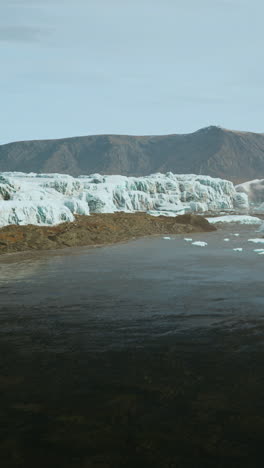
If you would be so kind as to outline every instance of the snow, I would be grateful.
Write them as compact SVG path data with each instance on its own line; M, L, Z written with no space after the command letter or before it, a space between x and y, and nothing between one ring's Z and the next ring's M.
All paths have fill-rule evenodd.
M223 216L208 218L207 219L211 224L222 223L230 223L249 224L254 224L256 225L264 223L262 222L264 221L259 218L254 216L240 215L225 215L227 216Z
M191 242L194 240L191 238L185 238L183 239L187 242Z
M75 178L69 175L59 174L42 174L14 172L0 173L0 226L11 224L38 224L43 225L56 224L66 221L72 221L76 214L88 215L92 213L111 213L119 211L131 212L142 211L147 212L155 216L176 216L187 212L202 213L207 211L219 213L224 210L243 210L248 208L247 196L236 192L234 185L229 181L218 178L193 174L179 175L169 172L165 174L158 173L143 177L129 177L117 175L102 175L98 174L86 175Z
M253 239L248 239L248 242L257 243L264 243L264 238L251 238Z
M234 248L233 251L239 252L243 251L243 248Z
M204 247L209 244L206 243L208 242L200 241L194 241L196 242L192 242L192 245L197 246Z

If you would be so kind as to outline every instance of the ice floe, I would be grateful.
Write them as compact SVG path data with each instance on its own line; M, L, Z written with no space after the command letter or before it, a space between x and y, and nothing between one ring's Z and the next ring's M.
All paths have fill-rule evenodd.
M226 242L229 242L231 240L228 238L224 238L225 243Z
M208 243L203 241L196 241L191 243L193 244L191 245L197 246L204 247L208 245Z
M194 240L191 238L185 238L183 239L187 242L191 242Z
M239 252L243 251L243 248L234 248L233 251Z
M163 237L164 240L171 240L171 237Z
M221 223L235 223L253 225L259 225L263 223L263 220L255 216L241 215L225 215L227 216L211 217L206 219L212 224ZM238 234L233 234L236 235L240 235Z
M232 182L218 178L207 176L188 174L159 173L143 177L130 177L115 175L106 176L98 174L86 175L75 178L69 175L57 174L42 174L14 172L0 173L0 226L11 224L38 224L42 225L55 224L65 221L71 221L76 214L88 215L90 213L111 213L119 211L131 212L142 211L155 215L175 216L188 212L201 213L209 211L214 212L220 212L224 210L243 210L248 208L248 202L246 194L237 193Z
M264 238L251 238L253 239L248 239L248 242L257 243L263 243L264 245Z

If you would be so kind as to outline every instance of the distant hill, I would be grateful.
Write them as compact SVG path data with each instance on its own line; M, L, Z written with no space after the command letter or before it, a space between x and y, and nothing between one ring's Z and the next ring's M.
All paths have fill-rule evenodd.
M109 174L118 174L134 176L146 175L157 172L191 173L208 175L225 178L237 183L256 178L264 178L264 134L233 131L214 126L210 126L189 134L176 134L160 136L97 135L51 140L42 140L18 142L0 145L0 171L47 172L67 173L75 176L94 173Z

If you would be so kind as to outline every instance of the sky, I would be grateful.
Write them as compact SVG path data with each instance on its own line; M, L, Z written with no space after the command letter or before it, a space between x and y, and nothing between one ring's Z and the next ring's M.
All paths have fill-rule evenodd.
M0 144L15 141L65 137L96 134L124 134L143 135L181 133L188 133L210 125L219 125L226 128L264 133L264 65L263 54L264 32L263 24L264 1L258 0L0 0Z

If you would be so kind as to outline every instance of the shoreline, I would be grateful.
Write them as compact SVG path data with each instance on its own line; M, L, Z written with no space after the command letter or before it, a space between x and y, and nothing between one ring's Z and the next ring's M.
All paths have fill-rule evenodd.
M72 255L74 252L79 253L81 249L85 250L89 249L93 250L105 247L110 247L116 245L121 245L142 239L160 237L162 234L149 234L136 237L130 237L116 242L112 242L99 244L77 245L75 246L63 247L55 249L32 249L9 252L4 253L0 253L0 263L11 263L7 260L16 259L22 257L26 259L28 257L29 259L35 257L35 255L41 256L54 255ZM171 235L173 234L168 233L164 233L164 235ZM176 234L172 235L182 235L180 233ZM199 230L193 234L199 233Z
M15 225L6 226L0 229L0 254L4 259L8 255L18 253L50 251L66 251L71 248L80 247L85 247L96 248L116 244L150 236L161 235L165 235L186 234L202 232L212 232L216 230L216 227L210 224L204 217L192 214L182 215L175 217L154 217L145 213L125 213L121 212L110 214L93 214L89 216L76 216L75 222L69 223L64 223L54 226L45 226L29 225L25 226Z

